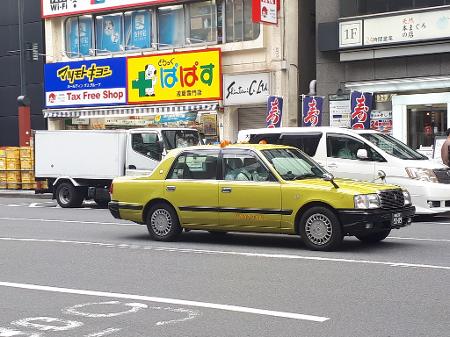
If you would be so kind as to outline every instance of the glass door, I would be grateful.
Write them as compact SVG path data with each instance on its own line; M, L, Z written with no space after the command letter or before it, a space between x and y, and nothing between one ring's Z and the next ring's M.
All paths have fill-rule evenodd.
M445 135L445 131L447 130L447 104L431 104L429 105L409 105L407 108L407 143L411 148L416 149L433 146L435 137Z

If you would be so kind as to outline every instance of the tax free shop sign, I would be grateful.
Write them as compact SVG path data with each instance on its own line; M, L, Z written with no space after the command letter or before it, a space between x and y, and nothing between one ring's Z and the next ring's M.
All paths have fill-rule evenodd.
M67 62L48 64L45 65L45 86L46 108L97 106L126 104L126 58L110 58L108 59L98 59L89 61Z

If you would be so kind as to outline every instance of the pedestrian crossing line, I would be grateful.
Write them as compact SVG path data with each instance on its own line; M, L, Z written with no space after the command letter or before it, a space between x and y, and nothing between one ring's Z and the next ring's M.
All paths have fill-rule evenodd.
M158 251L176 253L187 254L240 256L244 257L276 259L312 261L354 264L376 265L392 267L407 268L412 268L430 270L441 270L450 271L450 266L432 265L401 262L351 259L314 256L308 256L289 254L259 253L213 250L204 250L187 248L146 246L123 244L108 243L85 241L62 240L54 239L13 238L4 237L0 237L0 241L23 242L50 243L70 244L75 245L94 246L110 248L137 250Z
M162 303L176 305L203 308L234 312L247 314L251 314L298 320L303 320L322 323L330 319L331 318L304 314L289 312L277 311L233 305L213 303L179 299L157 297L120 293L109 292L56 287L39 285L7 282L0 282L0 287L16 288L21 289L41 291L56 293L83 295L89 296L109 298L133 300L151 302Z

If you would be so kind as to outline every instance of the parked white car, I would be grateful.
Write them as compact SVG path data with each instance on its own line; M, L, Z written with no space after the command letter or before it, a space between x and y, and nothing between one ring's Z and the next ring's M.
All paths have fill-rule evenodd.
M356 130L328 127L289 127L273 129L266 128L239 131L238 142L256 143L263 141L272 144L282 144L296 146L312 157L321 165L337 177L368 181L384 182L390 184L395 184L405 188L411 193L413 203L416 207L416 214L435 214L450 213L450 169L444 165L431 160L391 136L371 130Z

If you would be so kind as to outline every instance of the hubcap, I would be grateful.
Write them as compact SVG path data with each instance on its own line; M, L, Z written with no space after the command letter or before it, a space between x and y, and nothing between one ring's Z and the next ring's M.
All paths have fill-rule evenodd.
M62 187L59 193L59 197L60 201L64 204L68 204L70 202L71 198L71 196L69 188L65 187Z
M153 213L151 217L151 226L155 234L159 236L163 236L167 235L170 231L172 226L172 221L170 213L167 210L163 209L159 209L154 212Z
M305 229L306 235L309 240L313 243L317 245L323 245L329 242L332 236L332 226L331 222L329 218L322 214L314 214L307 219Z

